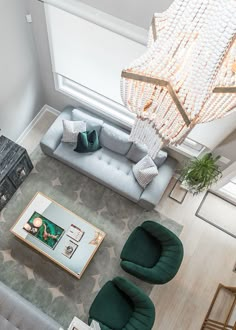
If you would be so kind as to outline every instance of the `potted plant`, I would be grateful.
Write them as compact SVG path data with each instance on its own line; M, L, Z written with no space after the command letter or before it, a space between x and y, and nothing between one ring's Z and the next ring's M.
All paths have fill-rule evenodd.
M194 158L187 162L187 163L181 171L180 180L187 190L188 190L195 195L211 187L213 183L217 182L222 175L222 173L216 161L221 157L219 156L214 157L211 153L206 153L203 157L199 158Z

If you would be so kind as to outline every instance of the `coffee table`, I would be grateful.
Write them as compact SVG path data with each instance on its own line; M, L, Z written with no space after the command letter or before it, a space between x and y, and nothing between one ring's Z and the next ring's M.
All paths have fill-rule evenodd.
M101 244L105 236L105 233L93 225L70 211L64 207L40 192L38 192L33 198L14 224L10 231L19 239L41 253L54 262L79 279L80 279L83 273Z

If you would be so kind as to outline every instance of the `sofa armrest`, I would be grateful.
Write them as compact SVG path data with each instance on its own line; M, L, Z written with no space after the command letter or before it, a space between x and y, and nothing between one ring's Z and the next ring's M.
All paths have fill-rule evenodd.
M64 119L71 120L71 115L73 109L75 109L71 106L67 106L57 118L40 141L40 145L43 152L48 155L51 156L55 150L58 146L61 140L63 132L63 127L62 120Z
M158 175L154 178L152 182L147 186L140 197L138 204L144 208L150 210L154 208L155 207L162 197L174 173L177 163L177 161L169 156L162 166L158 169L159 171Z

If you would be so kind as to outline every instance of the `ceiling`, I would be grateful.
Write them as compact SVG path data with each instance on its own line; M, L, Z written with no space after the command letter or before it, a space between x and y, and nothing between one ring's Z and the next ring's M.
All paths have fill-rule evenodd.
M166 10L173 1L174 0L137 0L102 0L81 0L81 2L96 8L102 11L136 25L142 27L146 29L149 27L152 17L155 12L162 12Z

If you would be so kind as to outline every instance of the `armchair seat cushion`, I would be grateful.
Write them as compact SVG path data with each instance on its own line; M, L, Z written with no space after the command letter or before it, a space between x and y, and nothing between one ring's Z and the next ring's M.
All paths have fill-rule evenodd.
M101 291L98 294L90 310L90 318L94 319L103 324L105 324L112 329L122 329L128 322L132 315L133 311L133 304L131 300L127 297L126 297L124 293L116 287L112 281L108 281L103 287Z
M155 308L150 298L145 293L129 280L121 277L117 277L104 285L96 297L89 311L89 325L94 320L98 322L102 330L151 330L155 319Z
M161 253L161 246L155 238L151 236L141 227L137 227L131 234L124 247L121 254L121 258L139 265L145 267L151 268L155 265L160 257Z

